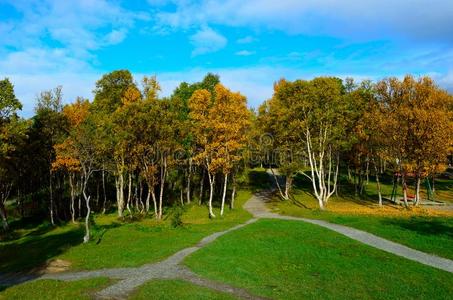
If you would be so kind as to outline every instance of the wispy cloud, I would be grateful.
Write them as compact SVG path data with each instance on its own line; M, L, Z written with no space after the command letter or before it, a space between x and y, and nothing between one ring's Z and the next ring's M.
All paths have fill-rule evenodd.
M453 2L442 0L433 0L428 3L424 0L403 0L399 1L387 0L346 0L342 1L330 0L284 0L280 1L268 0L251 0L247 1L235 0L215 1L211 0L199 1L181 1L172 1L176 6L176 10L172 12L164 12L157 14L157 19L162 26L185 28L202 24L206 25L213 24L232 26L248 26L277 29L293 34L309 34L338 36L345 38L399 38L403 37L415 41L431 41L453 43L453 36L450 31L453 26Z
M248 56L252 55L256 53L255 51L243 50L239 50L241 51L237 51L235 54L235 55L242 56Z
M242 38L241 38L236 41L239 44L249 44L254 42L258 40L257 39L251 36L247 36Z
M225 47L227 43L227 39L222 35L218 33L209 27L204 27L191 36L190 40L195 49L192 52L192 56L195 56L213 52L215 52Z

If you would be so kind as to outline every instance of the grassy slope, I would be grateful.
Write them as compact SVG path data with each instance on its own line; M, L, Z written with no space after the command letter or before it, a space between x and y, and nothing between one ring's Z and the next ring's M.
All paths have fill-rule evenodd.
M377 207L377 195L375 183L371 180L362 196L354 198L354 192L352 187L348 185L344 177L341 183L339 197L332 197L329 202L327 211L319 211L317 202L311 194L312 185L302 176L298 176L295 181L294 197L301 205L297 206L289 201L281 201L276 196L269 206L276 212L288 215L317 219L321 219L363 230L425 252L453 259L453 213L449 211L436 211L431 209L421 208L408 210L400 206L386 205L382 208ZM437 180L437 192L453 196L453 181ZM384 178L382 184L383 196L390 195L392 189L391 178Z
M320 227L300 222L269 220L263 220L227 235L188 257L185 263L193 270L203 276L245 288L258 295L280 299L411 299L415 298L448 299L453 292L453 278L449 273L431 268L372 248Z
M76 225L69 224L62 227L53 228L45 224L17 231L18 237L10 241L0 243L0 272L8 272L26 270L42 265L49 259L58 258L71 261L73 269L94 269L106 267L113 267L136 266L149 262L157 261L174 253L181 249L194 244L208 234L225 229L248 219L251 216L240 207L252 194L248 191L239 191L237 199L237 209L232 210L226 209L225 217L209 220L206 207L193 204L187 207L187 211L183 217L184 227L172 228L168 219L162 222L157 222L150 217L141 221L127 224L123 224L112 215L96 217L97 228L94 233L94 239L87 244L80 244L83 236L83 229Z
M315 210L308 210L297 206L289 202L284 202L278 201L271 204L276 212L286 215L326 220L330 222L357 228L422 251L451 259L453 259L453 217L411 216L393 216L387 217L383 216L361 215L356 215L352 212L339 214L334 212Z
M99 290L108 285L110 279L104 278L95 278L97 279L84 280L69 282L65 282L54 280L42 280L25 283L20 285L8 288L1 292L0 293L0 299L16 299L21 300L25 299L42 300L52 300L75 299L92 299L91 295L94 291Z
M152 299L171 300L175 299L194 300L228 300L237 299L229 295L217 292L206 288L200 287L184 281L176 280L155 280L147 283L138 289L130 298L134 300L147 299Z

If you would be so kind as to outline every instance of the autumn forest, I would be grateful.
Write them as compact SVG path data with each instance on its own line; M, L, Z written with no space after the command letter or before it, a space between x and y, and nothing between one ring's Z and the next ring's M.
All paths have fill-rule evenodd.
M345 80L329 77L290 81L282 79L274 84L274 96L256 109L249 108L244 96L225 87L218 76L209 73L201 82L180 84L170 97L159 98L160 87L156 77L145 77L136 82L128 70L118 70L104 75L96 83L93 100L79 98L64 106L62 102L63 87L39 93L36 101L35 116L29 119L17 117L22 105L15 95L13 83L6 79L2 80L0 94L1 109L0 208L4 231L8 231L8 218L36 215L48 220L54 225L83 218L86 225L85 243L90 239L90 212L101 213L114 209L119 217L140 215L162 220L166 207L194 202L207 207L206 214L215 219L212 205L219 205L221 217L226 207L233 209L236 191L247 169L259 166L272 169L280 198L290 200L293 180L298 173L306 176L312 184L312 192L322 210L328 207L328 201L337 191L339 174L347 171L357 190L362 190L365 177L374 176L378 185L379 205L383 202L378 179L384 168L401 175L404 205L418 205L420 201L420 182L445 170L451 161L453 122L453 96L441 89L428 77L387 78L378 82ZM409 203L406 185L408 176L415 176L415 199ZM15 200L15 209L9 212L6 207L10 198ZM284 181L277 180L275 168Z

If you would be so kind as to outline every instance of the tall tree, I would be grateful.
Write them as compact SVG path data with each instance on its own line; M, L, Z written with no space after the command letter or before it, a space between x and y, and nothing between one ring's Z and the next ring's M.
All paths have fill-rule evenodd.
M7 77L6 79L0 81L0 215L2 219L3 229L8 230L7 212L6 210L5 203L9 196L14 182L18 179L15 170L16 169L12 163L15 150L24 137L27 124L17 116L17 112L23 108L20 102L16 97L14 91L14 87Z

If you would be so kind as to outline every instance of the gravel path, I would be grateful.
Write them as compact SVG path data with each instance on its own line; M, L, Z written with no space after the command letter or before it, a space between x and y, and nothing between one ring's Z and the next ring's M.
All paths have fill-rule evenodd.
M199 276L181 264L184 258L217 239L221 236L255 222L261 218L301 221L318 225L324 227L371 246L396 255L427 265L453 273L453 261L424 253L356 229L331 223L325 221L279 215L270 211L265 204L270 199L271 191L257 193L244 204L244 208L255 217L246 222L224 231L214 233L202 239L197 245L183 249L164 260L160 262L145 265L135 268L122 268L102 269L91 271L72 272L48 274L35 278L25 276L12 278L6 281L0 278L0 284L15 284L34 279L54 279L66 281L71 281L99 277L109 277L120 281L98 292L95 296L99 299L125 299L136 288L153 279L180 279L221 292L228 293L242 299L264 299L249 293L245 290L203 278Z
M91 271L73 272L50 274L43 275L38 279L54 279L68 281L72 281L90 278L101 277L107 277L120 280L118 282L98 292L95 296L99 299L125 299L133 290L147 282L154 279L179 279L187 281L200 286L207 287L222 292L228 293L242 299L263 299L247 292L246 290L233 287L222 283L209 280L200 277L181 264L184 258L215 240L219 237L225 234L243 227L256 221L255 217L246 222L224 231L214 233L204 238L195 246L183 249L164 260L160 262L145 265L135 268L123 268L103 269Z
M376 248L423 264L453 273L453 261L448 259L425 253L408 247L385 239L364 231L341 225L330 223L326 221L296 217L286 216L273 213L266 207L265 202L269 200L270 198L269 192L262 192L255 195L245 203L244 208L254 215L255 218L270 218L277 219L301 221L318 225L325 228L329 229L365 244Z

